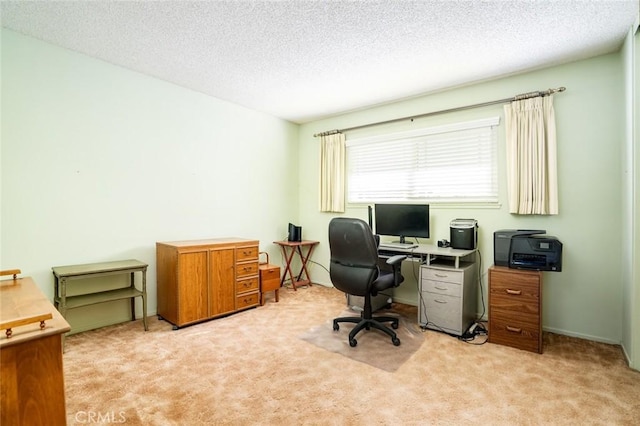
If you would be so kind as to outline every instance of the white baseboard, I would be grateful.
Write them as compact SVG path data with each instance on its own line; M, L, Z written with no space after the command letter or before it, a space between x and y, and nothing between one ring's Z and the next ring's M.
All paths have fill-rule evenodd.
M416 300L401 298L403 297L392 297L393 302L395 302L407 305L414 306L418 306Z
M131 321L130 313L126 316L120 315L115 315L107 319L102 318L98 321L86 320L86 317L82 317L74 321L71 329L68 335L71 335L96 329ZM147 321L156 316L156 312L147 312ZM142 312L136 312L136 321L141 320L143 317Z
M609 339L605 339L601 337L582 333L578 333L556 328L550 327L543 327L543 331L551 332L557 334L593 341L603 343L615 345L621 345L621 341L614 341Z

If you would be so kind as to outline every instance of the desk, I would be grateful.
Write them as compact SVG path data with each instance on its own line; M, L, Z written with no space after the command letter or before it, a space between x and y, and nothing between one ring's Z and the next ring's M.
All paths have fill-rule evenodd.
M280 241L273 242L281 247L286 264L285 270L280 282L281 287L283 285L288 276L292 283L294 291L297 290L297 286L312 285L306 265L312 253L314 248L319 242L315 241L304 240L300 242ZM302 265L298 275L294 278L291 268L291 262L296 252L301 260ZM303 248L307 250L305 256ZM300 279L304 277L306 279Z
M455 268L460 268L460 260L476 254L476 249L467 250L465 249L444 248L429 244L420 244L414 248L396 248L380 247L378 251L381 257L388 257L400 254L410 256L408 257L414 256L420 259L424 264L429 265L434 262L442 261L444 259L449 260Z
M54 301L56 307L64 318L68 309L122 299L130 299L132 320L135 320L135 297L141 297L143 306L143 321L145 332L148 328L147 324L146 273L148 265L137 260L130 259L128 260L97 263L53 267L52 270L55 278ZM67 296L67 281L119 274L130 274L129 287L72 296ZM142 272L142 291L136 288L134 282L134 272Z
M26 277L0 281L0 321L3 329L0 335L0 369L2 380L0 380L0 425L27 425L44 423L54 425L66 425L66 414L62 346L62 335L71 329L60 313L56 310L30 277ZM10 337L7 337L6 329L11 329ZM44 317L49 318L40 323Z
M476 249L466 250L440 247L422 244L412 249L386 248L382 246L379 250L379 256L383 258L393 255L402 254L415 257L420 263L420 271L418 280L418 322L423 327L456 335L462 336L470 325L474 322L477 316L477 300L478 290L477 283L478 269L475 257Z

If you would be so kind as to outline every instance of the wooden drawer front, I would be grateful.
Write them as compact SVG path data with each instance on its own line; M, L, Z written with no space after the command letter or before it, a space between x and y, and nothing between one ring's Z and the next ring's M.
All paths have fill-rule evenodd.
M277 290L280 288L280 279L278 278L279 279L262 280L261 283L261 292L266 292L270 291Z
M526 313L514 314L510 311L498 310L492 307L489 325L489 342L504 345L535 352L540 353L542 352L539 317L535 315Z
M237 277L243 277L255 275L258 275L258 261L253 262L243 263L236 264L236 268L237 272Z
M436 295L425 292L422 295L424 299L426 317L421 320L427 320L437 326L450 330L459 331L461 327L461 320L462 316L461 305L461 298L444 295Z
M239 262L243 261L248 260L258 259L258 255L259 251L257 246L249 246L247 247L238 247L236 250L236 258Z
M516 283L514 282L506 283L502 281L497 282L494 276L490 283L490 293L489 295L491 307L510 311L527 313L540 315L540 294L538 282L533 283L529 282L524 282Z
M276 290L280 288L280 267L268 264L260 265L260 288L261 292L266 292Z
M258 291L253 293L244 294L236 297L236 309L238 310L249 307L258 306L260 297Z
M422 279L422 290L432 293L443 295L447 295L457 297L461 297L461 290L462 286L459 284L445 282L441 281L429 280Z
M514 269L510 269L501 267L494 267L489 270L491 280L498 282L502 285L511 286L527 285L532 286L537 286L540 281L540 273L537 271L530 271Z
M252 291L258 290L259 286L259 281L257 277L252 278L239 280L238 279L236 286L236 293L239 294Z
M262 265L259 267L260 271L260 277L263 281L276 279L279 280L280 278L280 268L277 266L264 267L267 265Z
M437 269L426 267L422 269L423 273L423 279L447 282L459 284L463 284L463 280L464 276L462 271L451 270Z

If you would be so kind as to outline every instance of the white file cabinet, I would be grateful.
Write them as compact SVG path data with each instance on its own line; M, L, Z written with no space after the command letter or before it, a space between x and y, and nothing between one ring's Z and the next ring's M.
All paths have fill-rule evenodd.
M454 265L433 263L429 265L421 265L420 270L420 277L419 286L420 296L418 314L418 318L420 325L427 328L461 336L476 319L477 311L477 263L460 262L458 269Z

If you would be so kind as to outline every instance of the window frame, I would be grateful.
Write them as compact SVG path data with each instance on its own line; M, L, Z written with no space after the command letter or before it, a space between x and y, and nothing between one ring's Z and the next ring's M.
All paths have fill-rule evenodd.
M430 204L488 205L493 206L499 205L498 164L498 127L500 123L500 116L480 119L353 139L347 139L346 146L347 203L356 204L383 202L426 202ZM469 166L469 162L476 159L475 154L481 156L483 167L489 169L470 177L464 184L459 182L460 170ZM468 194L445 195L443 192L463 189L467 182L471 182L479 188L475 194ZM433 192L433 184L423 184L429 175L435 181L448 182L438 191ZM389 168L383 157L388 153L398 160L399 166ZM393 172L398 179L394 184L380 184L380 179L388 179ZM395 189L371 189L371 182L378 182L380 187L395 185ZM354 163L361 155L367 162ZM423 158L417 159L416 150L421 150ZM459 160L451 162L452 155L460 155ZM430 149L433 160L423 154ZM406 149L410 149L412 154L406 155L401 152ZM365 189L354 189L354 185Z

